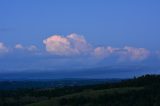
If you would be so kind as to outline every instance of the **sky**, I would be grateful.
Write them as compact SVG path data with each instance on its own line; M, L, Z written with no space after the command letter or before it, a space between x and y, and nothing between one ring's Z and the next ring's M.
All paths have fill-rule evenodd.
M41 70L50 69L60 69L98 67L111 65L128 64L156 64L160 64L160 50L159 46L160 34L160 1L158 0L87 0L49 0L0 0L0 59L1 61L0 66L1 72L7 72L10 70L18 70L37 69Z

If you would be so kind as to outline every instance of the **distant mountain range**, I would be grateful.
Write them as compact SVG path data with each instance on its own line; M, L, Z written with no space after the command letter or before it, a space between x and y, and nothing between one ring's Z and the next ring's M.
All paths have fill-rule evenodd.
M107 66L91 68L81 68L77 69L55 70L32 70L12 71L10 72L6 71L6 72L4 71L0 73L0 80L11 79L55 79L72 78L89 78L93 79L95 78L99 79L114 78L131 78L135 76L138 76L146 74L159 74L160 72L160 66L156 65L158 66L137 65L118 65L114 66Z

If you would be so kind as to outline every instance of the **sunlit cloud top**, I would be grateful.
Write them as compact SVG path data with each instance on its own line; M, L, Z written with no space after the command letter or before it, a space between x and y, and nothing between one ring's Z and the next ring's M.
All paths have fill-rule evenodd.
M97 46L96 46L88 42L83 35L75 34L77 33L73 33L66 36L57 34L46 37L41 43L42 47L44 47L45 48L40 48L37 46L32 44L28 45L22 44L23 43L18 43L14 45L8 47L7 44L0 42L0 59L3 60L3 63L0 63L0 68L4 68L17 69L22 69L31 68L29 69L37 68L44 69L61 68L74 66L78 67L95 66L102 62L102 63L106 65L111 64L127 63L138 62L144 62L149 60L154 57L154 58L159 59L158 61L160 61L160 52L159 50L154 51L141 47L134 47L126 45L123 47L114 47L105 45ZM9 67L4 66L7 64Z
M79 36L76 34L71 34L69 35L65 37L64 37L60 35L54 35L44 40L43 43L44 43L46 47L46 51L52 53L56 55L60 55L64 56L63 55L67 56L76 55L88 54L91 50L92 49L89 43L87 43L87 42L83 36Z
M114 54L114 55L118 55L119 57L120 58L132 60L143 60L149 57L150 51L144 48L138 48L127 46L126 46L122 48L116 48L109 46L99 46L95 47L89 43L87 41L84 37L74 33L75 34L71 34L65 37L60 35L53 35L44 40L43 42L46 48L46 51L54 55L64 56L68 56L85 55L91 56L94 58L100 58L102 59Z
M149 57L151 52L152 51L145 49L147 48L139 48L127 46L125 46L122 48L117 48L109 46L103 45L105 46L94 46L87 41L84 37L84 36L74 33L66 36L58 35L53 35L43 40L43 44L45 45L45 49L44 47L45 52L50 54L51 55L64 56L68 57L69 56L86 56L99 59L103 59L109 57L113 55L115 55L117 56L117 60L124 60L139 61L143 60ZM14 48L10 48L6 46L5 45L5 44L1 42L0 45L0 53L7 53L11 51L18 51L16 50L28 51L41 52L44 50L39 51L36 45L23 46L23 44L15 44ZM154 54L159 55L159 51Z

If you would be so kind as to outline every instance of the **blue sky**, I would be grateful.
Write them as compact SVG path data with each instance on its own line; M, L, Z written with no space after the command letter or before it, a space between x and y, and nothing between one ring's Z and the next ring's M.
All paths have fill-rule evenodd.
M83 0L79 1L71 0L16 0L0 0L0 42L7 48L2 50L6 53L1 54L0 58L4 60L6 64L11 64L15 66L14 69L16 69L20 66L18 62L13 64L11 60L15 61L18 57L22 59L19 61L30 61L34 63L41 59L42 63L38 63L45 67L61 66L65 66L66 61L72 63L78 63L74 66L78 66L85 63L81 62L87 57L90 66L101 63L103 61L116 61L116 65L121 61L127 60L127 63L130 59L131 62L137 60L143 61L150 56L150 58L153 57L157 59L160 53L159 43L160 37L160 5L160 0L91 0ZM55 35L59 35L60 39L59 41L55 43L55 39L50 37ZM94 56L95 50L98 50L99 55L101 55L100 59ZM28 66L22 65L24 69L29 66L33 68L38 66L29 64ZM12 67L9 65L5 67L1 62L0 69L6 69L6 67ZM51 44L50 41L44 43L44 41L50 38L52 39ZM73 33L77 36L68 37ZM64 44L71 43L69 47ZM66 39L65 43L60 41L62 40ZM104 62L106 66L111 62L106 63ZM49 66L45 63L53 63L49 65ZM84 42L76 42L80 40ZM63 43L63 45L59 45L59 43ZM84 45L80 48L79 45ZM53 41L55 44L57 45L53 45ZM57 61L61 61L58 64ZM33 52L29 51L36 50ZM81 38L83 35L83 39ZM60 47L64 46L64 48ZM119 58L115 60L115 58Z
M59 34L66 35L74 32L75 33L81 34L85 36L87 40L93 44L98 45L103 45L120 46L129 45L139 47L145 47L151 49L160 49L156 46L159 45L159 41L160 29L159 31L160 23L160 6L159 8L160 1L156 0L141 0L127 1L129 0L113 1L100 0L88 1L84 0L80 1L68 0L69 1L59 0L46 0L48 1L40 0L17 0L13 1L9 0L0 0L0 31L1 37L0 35L0 40L10 45L17 43L32 44L37 44L38 46L42 46L41 43L43 39L51 35L55 34Z

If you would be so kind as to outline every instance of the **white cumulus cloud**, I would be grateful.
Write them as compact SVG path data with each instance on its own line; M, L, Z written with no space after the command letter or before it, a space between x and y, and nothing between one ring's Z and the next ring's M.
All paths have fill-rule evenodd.
M16 44L14 48L16 49L28 51L35 51L39 49L34 45L26 46L21 45L23 44Z
M17 49L24 49L23 45L21 44L16 44L15 47Z
M0 42L0 53L5 53L9 51L9 49L3 44L5 43Z
M91 49L90 45L88 44L90 43L87 43L83 36L79 36L76 34L71 34L69 35L65 37L64 37L60 35L54 35L44 40L43 41L44 45L45 43L46 49L47 51L56 55L67 56L73 55L84 54L88 54Z
M108 57L113 54L118 56L120 58L124 60L130 60L135 61L133 60L138 60L138 61L146 59L149 56L150 52L150 51L144 48L138 48L127 46L126 46L122 48L114 48L110 46L100 46L94 47L86 41L86 39L82 36L80 36L76 34L71 34L65 37L60 35L54 35L44 40L43 41L46 47L46 51L52 54L62 56L63 56L82 55L87 54L90 56L97 57L95 58L103 59L107 57Z
M149 54L150 56L150 51L144 48L138 48L126 46L124 48L119 51L119 52L121 59L128 59L133 61L136 60L143 60L147 58L148 58Z
M98 47L96 47L93 52L93 56L100 58L105 58L112 54L113 53L117 50L117 48L113 48L109 46L108 47L100 46Z

